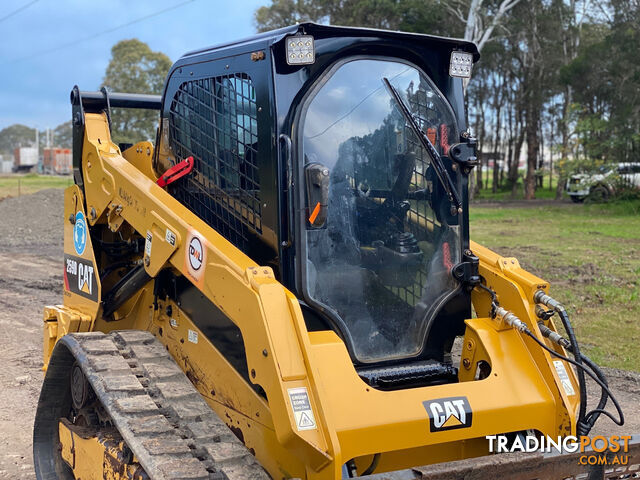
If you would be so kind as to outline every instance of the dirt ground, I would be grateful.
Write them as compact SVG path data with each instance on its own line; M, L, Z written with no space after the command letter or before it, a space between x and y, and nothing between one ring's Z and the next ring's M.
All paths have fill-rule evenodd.
M62 302L62 213L63 197L62 190L44 190L31 195L0 200L0 327L2 331L0 338L0 479L35 479L32 463L32 426L42 378L42 307L47 304L53 304ZM620 429L607 419L600 420L591 434L628 434L640 432L640 374L605 368L611 386L622 406L626 417L626 425ZM591 404L595 406L597 390L591 388L592 395Z

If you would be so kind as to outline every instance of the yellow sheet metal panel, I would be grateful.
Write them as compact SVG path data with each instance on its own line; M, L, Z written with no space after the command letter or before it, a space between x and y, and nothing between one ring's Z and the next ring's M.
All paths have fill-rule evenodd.
M84 207L84 198L79 186L73 185L65 189L63 227L64 236L63 281L64 288L63 293L64 304L81 313L95 319L100 306L99 301L102 295L102 290L93 247L93 242L89 233L87 213Z
M485 380L386 392L372 389L359 378L351 364L344 344L330 334L319 332L310 332L314 362L319 367L331 411L334 416L344 459L380 452L395 451L438 445L444 442L466 441L498 432L507 432L534 428L552 435L558 434L555 422L555 401L518 333L514 330L497 332L488 319L474 319L469 326L477 332L477 338L490 353L493 368L490 377ZM469 427L430 433L428 413L423 403L427 400L466 397L472 409L473 421Z
M543 338L538 328L533 297L536 290L548 291L548 283L522 269L516 260L503 257L473 242L471 247L480 260L479 269L488 286L496 292L501 305L518 316L538 338ZM535 361L538 371L550 388L556 400L556 421L559 431L563 434L575 434L576 417L579 404L579 395L569 395L564 387L556 369L552 362L557 359L542 349L530 338L524 336L523 340ZM472 294L474 308L478 315L486 315L490 309L490 296L477 288ZM572 368L566 368L575 392L579 392L577 379ZM560 347L547 341L547 346L566 356L567 352ZM550 320L549 327L555 330L555 326ZM499 328L507 328L499 323Z
M148 141L143 141L135 144L122 152L122 156L130 162L135 167L147 176L151 180L155 182L158 178L152 166L154 153L154 148L152 143Z
M68 333L86 332L90 331L93 319L88 315L62 305L45 306L43 316L44 323L43 330L43 361L43 370L46 370L52 352L55 345L58 340Z

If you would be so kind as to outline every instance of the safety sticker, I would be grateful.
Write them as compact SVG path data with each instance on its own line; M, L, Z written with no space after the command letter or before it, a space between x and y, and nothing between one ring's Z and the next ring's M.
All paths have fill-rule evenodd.
M77 254L82 255L85 249L86 245L88 231L86 221L83 212L79 211L76 213L73 233L74 247Z
M152 232L148 230L146 233L145 248L145 256L150 257L151 255L152 243L153 237Z
M565 367L562 361L558 360L554 360L553 363L557 372L558 376L565 391L566 395L575 395L575 391L572 384Z
M203 279L203 273L205 269L206 261L206 251L204 241L197 233L190 231L187 239L187 243L185 255L185 267L189 275L198 283Z
M171 246L175 246L176 242L176 237L174 233L171 230L167 229L166 230L165 239L167 243L171 245Z
M190 329L188 331L188 338L189 342L196 344L198 343L198 332Z
M85 260L81 258L64 254L64 260L65 264L63 277L64 281L65 290L77 294L94 301L98 301L98 288L96 284L95 268L92 262Z
M297 388L288 389L288 393L293 412L297 428L299 431L317 429L315 418L311 407L306 386Z

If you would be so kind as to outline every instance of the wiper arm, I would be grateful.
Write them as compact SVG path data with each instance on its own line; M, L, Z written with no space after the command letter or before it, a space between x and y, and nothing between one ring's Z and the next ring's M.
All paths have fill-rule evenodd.
M383 80L387 89L398 105L402 114L428 154L437 176L445 191L452 207L452 214L462 213L462 204L454 183L447 171L441 157L427 136L421 129L416 119L407 106L395 88L385 76Z

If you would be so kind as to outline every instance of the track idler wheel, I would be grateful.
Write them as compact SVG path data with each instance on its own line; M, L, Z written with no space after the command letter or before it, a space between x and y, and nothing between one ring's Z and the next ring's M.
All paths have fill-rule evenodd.
M76 361L72 367L70 384L72 404L78 410L79 410L86 406L89 402L95 398L93 391L80 367Z

